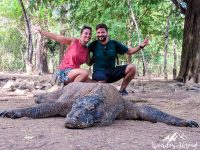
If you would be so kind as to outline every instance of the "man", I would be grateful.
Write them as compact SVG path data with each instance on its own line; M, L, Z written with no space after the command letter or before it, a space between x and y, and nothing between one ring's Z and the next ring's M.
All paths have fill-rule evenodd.
M133 48L129 48L119 42L114 40L110 40L108 36L108 27L104 24L98 24L96 27L96 32L97 38L98 40L93 42L88 46L89 50L93 53L93 63L94 61L92 79L99 82L108 83L116 82L122 78L124 78L121 86L119 91L123 96L128 95L126 88L129 83L134 77L136 72L136 68L133 64L129 64L120 66L115 66L115 62L117 54L124 54L126 53L131 55L137 52L141 49L148 45L148 39L146 39L138 46Z

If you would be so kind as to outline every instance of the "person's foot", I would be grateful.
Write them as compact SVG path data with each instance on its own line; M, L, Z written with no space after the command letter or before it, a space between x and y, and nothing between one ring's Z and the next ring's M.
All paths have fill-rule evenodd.
M127 96L128 94L128 92L124 89L120 90L119 89L119 93L123 96Z

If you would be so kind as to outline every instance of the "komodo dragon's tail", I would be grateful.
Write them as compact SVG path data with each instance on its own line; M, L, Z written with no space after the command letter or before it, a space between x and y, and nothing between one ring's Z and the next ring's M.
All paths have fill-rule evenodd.
M158 122L162 122L166 124L171 125L182 127L199 127L198 123L194 122L196 121L191 121L179 118L171 115L167 113L163 112L156 108L150 106L144 105L138 105L134 103L125 101L125 110L123 113L123 118L126 119L139 119L152 122L154 123Z

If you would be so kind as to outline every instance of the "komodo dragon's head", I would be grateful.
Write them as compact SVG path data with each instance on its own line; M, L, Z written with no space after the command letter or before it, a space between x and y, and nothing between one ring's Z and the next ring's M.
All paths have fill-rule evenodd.
M103 116L104 116L104 109L103 100L97 96L84 96L86 97L78 98L76 101L73 105L71 110L67 115L67 116L65 120L65 127L70 128L84 128L93 126L94 124L99 122L101 121Z

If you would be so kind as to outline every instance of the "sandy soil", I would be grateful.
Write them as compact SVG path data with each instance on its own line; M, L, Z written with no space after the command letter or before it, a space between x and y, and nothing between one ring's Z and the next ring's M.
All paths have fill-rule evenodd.
M151 150L155 149L159 150L170 149L177 149L185 150L200 149L200 128L186 128L170 126L162 123L152 123L144 121L117 120L111 125L103 127L93 127L79 130L75 129L66 129L64 126L64 118L60 117L52 117L54 118L34 119L26 118L16 119L0 118L1 125L0 126L0 150L30 150L34 149L41 150L45 149L46 150ZM135 79L128 88L130 95L125 99L145 103L146 103L176 116L195 121L200 124L200 92L197 92L189 90L185 90L185 88L177 86L171 81L165 82L161 80L156 80L148 81L141 79ZM2 90L2 85L1 84L0 99L0 111L2 110L18 108L22 108L34 105L33 95L30 92L29 94L17 95L12 92L6 92ZM171 142L169 138L165 141L166 137L171 137L175 135ZM116 83L115 86L119 85L121 83Z

